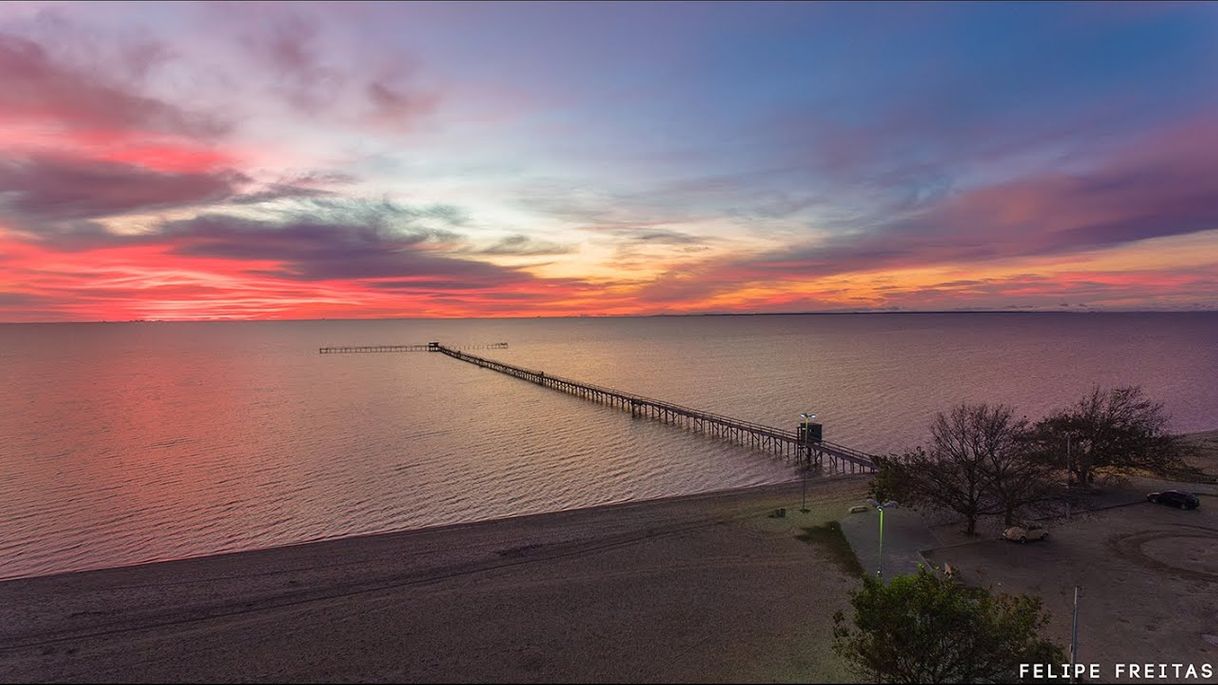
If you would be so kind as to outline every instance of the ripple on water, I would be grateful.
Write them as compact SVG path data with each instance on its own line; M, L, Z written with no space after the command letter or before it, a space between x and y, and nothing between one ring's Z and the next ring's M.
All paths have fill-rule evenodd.
M801 411L817 411L830 439L873 451L895 449L921 439L931 414L961 400L1006 401L1032 416L1072 399L1093 384L1139 383L1169 406L1179 430L1206 430L1218 412L1218 386L1200 380L1218 376L1218 315L1172 315L963 315L694 318L0 326L5 392L0 394L0 578L102 567L358 534L405 529L782 481L793 475L783 463L755 453L431 354L317 355L310 351L322 345L436 339L458 341L508 340L513 346L487 356L771 425L790 426Z

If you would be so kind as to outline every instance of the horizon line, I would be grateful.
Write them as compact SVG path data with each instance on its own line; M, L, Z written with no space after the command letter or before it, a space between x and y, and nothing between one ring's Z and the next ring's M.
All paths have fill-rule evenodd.
M33 321L0 321L0 325L99 324L148 323L246 323L271 322L362 321L423 320L434 321L457 320L563 319L595 318L600 319L756 316L831 316L856 315L995 314L1129 314L1218 313L1218 307L1210 308L1166 309L981 309L931 310L844 310L765 312L706 312L631 314L506 315L496 316L413 317L409 316L385 317L263 318L242 318L156 319Z

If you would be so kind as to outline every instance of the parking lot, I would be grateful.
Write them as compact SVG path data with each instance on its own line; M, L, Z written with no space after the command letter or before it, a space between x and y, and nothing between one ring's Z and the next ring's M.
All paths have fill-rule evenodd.
M1115 663L1218 664L1218 487L1135 480L1121 493L1128 504L1049 523L1050 535L1046 541L1020 545L993 537L977 542L942 546L925 552L926 559L939 567L946 562L955 567L964 581L1008 593L1028 593L1041 597L1054 618L1047 632L1063 646L1069 644L1074 587L1081 587L1079 619L1079 663L1100 663L1103 680L1111 680ZM1202 506L1196 511L1184 511L1145 502L1145 492L1173 487L1199 492Z

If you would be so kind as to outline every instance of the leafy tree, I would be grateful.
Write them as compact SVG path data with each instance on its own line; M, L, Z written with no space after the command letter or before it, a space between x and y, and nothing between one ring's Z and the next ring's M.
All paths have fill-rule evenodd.
M835 613L834 649L858 675L873 683L1018 682L1020 663L1064 664L1062 649L1038 635L1049 619L1038 598L1027 596L991 595L988 591L963 585L921 569L918 574L895 578L889 584L867 577L862 588L851 596L854 617L849 623L842 612Z
M1065 465L1067 440L1069 444L1069 469L1078 483L1092 484L1096 467L1114 467L1124 469L1148 469L1160 473L1181 465L1182 458L1187 452L1183 441L1167 433L1168 418L1161 403L1150 400L1137 385L1104 389L1097 387L1078 402L1043 419L1036 424L1034 438L1042 461L1050 461L1057 465Z
M869 485L868 494L871 498L882 502L892 500L909 504L913 504L920 499L916 489L917 484L906 464L911 459L920 456L919 452L914 451L901 455L876 456L875 461L877 469Z

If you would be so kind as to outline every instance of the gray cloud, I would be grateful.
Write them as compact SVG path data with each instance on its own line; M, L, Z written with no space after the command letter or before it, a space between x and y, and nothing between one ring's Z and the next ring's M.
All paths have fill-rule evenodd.
M103 161L43 156L30 158L0 160L0 206L6 214L24 222L90 219L226 200L237 194L237 186L249 179L233 171L185 173L163 172L137 166Z
M576 251L574 246L560 244L548 241L537 240L521 234L508 236L485 248L474 250L475 254L514 256L538 256L568 254Z

